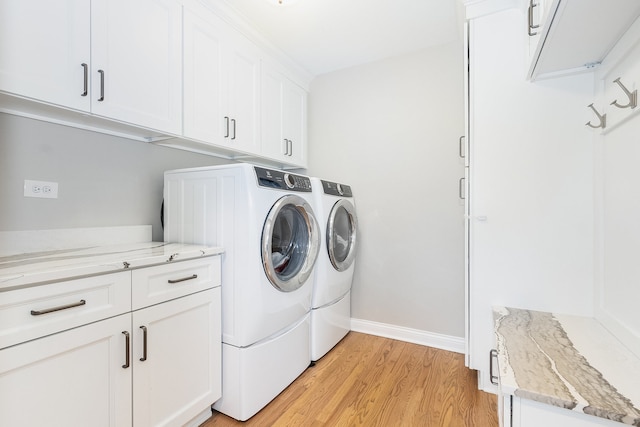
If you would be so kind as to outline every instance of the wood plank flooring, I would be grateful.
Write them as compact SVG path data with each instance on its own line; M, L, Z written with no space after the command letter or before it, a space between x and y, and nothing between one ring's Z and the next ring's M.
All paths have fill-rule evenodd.
M350 332L337 346L313 366L309 368L292 384L257 414L243 424L218 412L200 427L237 426L375 426L480 427L498 427L496 395L477 390L476 372L464 367L464 355L400 341L354 332Z

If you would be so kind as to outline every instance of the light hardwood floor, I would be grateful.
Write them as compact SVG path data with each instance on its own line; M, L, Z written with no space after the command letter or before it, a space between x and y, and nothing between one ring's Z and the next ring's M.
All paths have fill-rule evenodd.
M496 396L477 390L476 373L464 367L464 355L414 344L354 332L350 332L337 346L313 366L309 368L292 384L257 414L246 422L241 423L215 411L213 417L200 427L235 426L365 426L488 427L498 427Z

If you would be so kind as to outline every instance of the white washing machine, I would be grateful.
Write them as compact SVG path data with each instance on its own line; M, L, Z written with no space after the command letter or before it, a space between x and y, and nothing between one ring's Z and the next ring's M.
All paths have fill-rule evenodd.
M311 178L314 191L316 212L321 232L321 250L316 264L311 316L311 361L317 361L336 345L350 330L351 309L350 301L357 242L357 219L352 191L350 186L315 178Z
M313 270L319 250L319 227L312 207L313 197L310 178L246 164L233 164L220 166L178 170L165 172L164 189L164 237L166 241L205 244L224 248L222 268L222 397L213 408L240 421L249 419L282 391L310 365L310 311L314 277Z

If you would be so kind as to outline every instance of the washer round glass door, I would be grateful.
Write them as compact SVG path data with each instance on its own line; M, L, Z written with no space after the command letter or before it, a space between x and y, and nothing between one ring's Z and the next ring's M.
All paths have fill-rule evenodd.
M280 291L291 292L301 287L306 281L312 272L319 250L319 228L312 209L306 200L296 195L287 195L278 200L271 209L264 224L262 238L262 261L265 273L273 286Z
M345 271L353 262L355 257L357 230L357 220L353 204L348 199L342 199L335 203L328 218L326 234L327 238L327 246L329 258L334 268L339 271Z

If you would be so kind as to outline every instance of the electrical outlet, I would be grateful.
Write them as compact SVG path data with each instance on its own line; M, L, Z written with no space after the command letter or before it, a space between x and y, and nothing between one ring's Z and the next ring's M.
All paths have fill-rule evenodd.
M24 197L46 198L57 199L58 197L58 183L56 182L37 181L31 180L24 180Z

